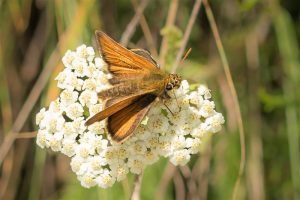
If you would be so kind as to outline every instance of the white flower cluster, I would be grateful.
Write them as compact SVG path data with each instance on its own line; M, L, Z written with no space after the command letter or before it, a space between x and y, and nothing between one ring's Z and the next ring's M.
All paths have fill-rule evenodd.
M76 52L68 51L62 59L65 68L57 77L58 87L62 89L59 97L51 103L48 109L42 108L36 117L36 122L39 127L37 138L37 144L42 148L50 148L54 151L59 151L71 158L71 167L83 186L88 188L97 185L103 188L111 187L115 182L124 179L129 172L136 174L141 173L146 166L152 164L158 160L160 156L168 157L174 165L185 165L190 159L191 155L199 152L202 141L206 137L221 130L221 125L225 122L222 114L215 111L215 105L211 98L210 91L204 86L200 86L194 91L190 91L188 82L184 80L179 89L174 92L170 91L170 96L176 95L176 98L172 98L165 103L173 113L172 115L161 102L157 101L133 135L122 144L118 144L110 140L107 134L104 121L97 122L87 128L84 124L88 117L94 115L102 109L102 101L96 97L98 92L109 87L108 80L110 76L106 71L106 63L100 58L95 56L94 48L83 45L77 48Z

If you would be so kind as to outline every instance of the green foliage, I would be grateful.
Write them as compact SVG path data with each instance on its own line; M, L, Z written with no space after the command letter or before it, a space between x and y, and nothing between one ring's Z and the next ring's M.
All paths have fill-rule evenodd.
M177 52L180 47L181 43L182 36L183 36L182 32L178 27L174 26L168 26L161 29L160 33L162 36L167 38L168 50L166 56L166 64L165 66L166 70L170 70L170 68L175 59L176 55Z

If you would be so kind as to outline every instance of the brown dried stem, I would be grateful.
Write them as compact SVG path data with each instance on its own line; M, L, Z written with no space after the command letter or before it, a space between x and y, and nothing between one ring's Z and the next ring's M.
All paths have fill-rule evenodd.
M148 4L149 2L149 0L143 0L140 4L136 10L134 17L132 19L127 26L121 37L120 44L127 46L132 36L133 35L137 25L142 15L144 10Z
M187 182L186 182L188 189L188 199L194 200L198 199L197 196L197 186L195 178L192 173L192 172L188 166L180 166L179 168L182 174Z
M142 14L140 19L139 22L145 37L147 44L149 48L149 50L153 56L157 58L158 56L158 52L157 52L155 43L151 33L150 29L146 20L145 16ZM136 12L137 12L138 6L136 0L131 0L132 5L133 5Z
M169 183L177 170L177 168L173 165L170 163L168 163L161 178L160 182L157 189L155 196L155 200L160 200L164 199L164 194L165 194Z
M192 12L186 28L186 30L184 34L182 44L177 54L176 59L172 67L171 73L172 71L172 73L176 72L177 68L179 65L181 59L185 50L188 40L192 30L194 24L197 16L199 12L202 0L196 0L195 4L194 4Z
M185 189L185 185L182 177L178 170L176 170L176 171L173 178L175 189L176 200L179 200L186 199Z
M245 158L246 154L245 149L245 138L244 129L241 112L240 108L236 91L234 85L229 66L225 52L219 33L213 14L209 4L207 0L203 0L203 2L205 9L214 38L220 55L223 66L224 71L227 81L229 85L231 95L234 102L234 109L238 122L238 126L240 135L241 153L239 172L238 177L235 183L232 199L237 199L237 194L240 183L241 178L244 172L245 162Z
M143 175L143 171L141 174L137 175L136 175L134 183L133 191L131 196L131 200L140 200L140 193L142 181Z
M198 199L202 200L203 199L207 199L208 187L208 176L210 168L211 150L211 141L208 141L208 143L201 157L201 160L199 157L198 159L192 170L192 175L190 176L196 177L198 184L197 195Z
M0 164L1 164L13 143L16 138L16 133L20 131L29 115L35 103L38 99L41 92L46 84L49 77L55 66L55 63L57 63L59 59L59 55L60 55L57 49L55 49L51 55L46 65L33 88L17 117L16 121L15 121L13 126L12 131L9 132L5 138L0 148Z
M30 132L25 132L16 134L16 136L17 134L16 139L28 139L35 138L37 135L37 131L34 131Z

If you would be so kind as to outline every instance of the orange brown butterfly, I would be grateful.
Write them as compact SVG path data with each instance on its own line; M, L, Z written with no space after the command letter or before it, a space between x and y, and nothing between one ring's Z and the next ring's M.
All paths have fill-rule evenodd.
M141 49L127 49L119 44L103 32L101 31L96 31L96 38L100 54L108 66L108 70L111 74L112 78L108 80L112 87L99 93L98 92L98 97L104 101L104 109L90 118L85 123L87 126L107 118L107 129L113 141L121 143L133 133L145 116L157 98L161 99L163 102L170 97L167 92L179 87L181 83L181 77L176 74L170 74L160 70L159 66L151 56L149 52Z

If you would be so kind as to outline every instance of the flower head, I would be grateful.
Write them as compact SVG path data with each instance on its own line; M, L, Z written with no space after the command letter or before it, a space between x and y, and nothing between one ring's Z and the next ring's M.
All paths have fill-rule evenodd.
M83 186L88 188L97 185L103 188L111 187L117 181L123 180L129 172L136 174L140 174L146 166L150 165L159 160L160 156L168 157L171 163L175 165L184 165L190 160L191 155L199 152L203 139L209 135L220 131L224 122L222 114L215 111L215 106L208 88L202 85L192 92L187 81L183 80L178 90L168 93L172 98L166 100L165 105L161 101L156 101L132 136L121 144L111 141L105 126L105 121L97 122L87 127L84 124L88 117L97 113L103 109L103 103L96 93L110 87L108 80L111 76L106 69L107 64L100 57L96 57L93 48L82 45L74 51L68 50L62 60L65 67L56 78L58 87L62 89L58 98L50 104L48 109L42 108L36 116L36 123L39 128L36 142L42 148L50 148L54 151L59 151L71 158L71 168Z

